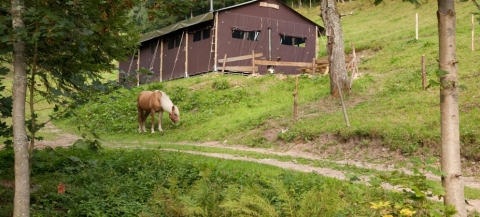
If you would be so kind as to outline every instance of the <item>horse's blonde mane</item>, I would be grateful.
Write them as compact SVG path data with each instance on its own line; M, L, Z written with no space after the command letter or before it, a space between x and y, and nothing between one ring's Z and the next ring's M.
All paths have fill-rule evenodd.
M161 102L163 109L170 113L174 112L175 114L179 115L179 111L178 107L174 105L172 101L170 99L168 95L164 92L159 90L155 90L155 92L160 92L162 94L161 101ZM172 106L174 106L176 108L175 111L172 111Z

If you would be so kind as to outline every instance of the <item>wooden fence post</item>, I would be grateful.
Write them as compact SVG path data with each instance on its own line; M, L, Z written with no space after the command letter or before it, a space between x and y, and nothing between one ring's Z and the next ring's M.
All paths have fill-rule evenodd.
M422 65L422 86L425 91L426 88L426 67L425 58L425 54L423 54L421 59Z
M224 74L226 61L227 57L227 53L226 55L225 53L224 58L222 69L222 74Z
M344 116L344 117L346 124L347 127L350 127L350 125L348 117L346 110L345 104L343 98L343 94L341 89L342 89L338 83L338 81L336 81L337 83L337 85L341 101L342 109Z
M416 35L415 39L418 40L418 13L416 13Z
M137 67L136 77L137 81L137 86L140 86L140 65L141 51L139 48L138 52Z
M295 89L295 91L293 95L294 95L294 105L293 118L293 122L296 123L297 121L297 117L298 113L297 109L298 103L298 76L296 76Z
M252 52L252 74L255 74L255 53L253 49Z
M351 44L352 48L353 57L352 62L353 66L352 67L352 72L349 85L349 89L351 90L353 84L354 78L356 74L358 71L358 64L355 50L354 45L353 43Z
M471 37L472 37L471 40L471 50L474 51L474 28L475 24L474 26L475 23L474 18L474 14L472 14L471 19L471 30L472 28Z

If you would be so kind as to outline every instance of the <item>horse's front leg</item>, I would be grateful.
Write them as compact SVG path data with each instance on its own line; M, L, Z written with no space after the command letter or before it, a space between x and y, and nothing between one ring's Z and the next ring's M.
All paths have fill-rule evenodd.
M154 133L154 128L155 122L154 117L156 112L154 111L156 110L153 110L149 113L151 113L151 133Z
M163 131L161 125L163 113L163 111L159 111L158 122L158 129L159 131Z

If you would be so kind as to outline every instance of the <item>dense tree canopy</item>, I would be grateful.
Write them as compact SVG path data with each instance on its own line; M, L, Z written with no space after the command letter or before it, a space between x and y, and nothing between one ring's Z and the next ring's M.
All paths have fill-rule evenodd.
M134 23L130 21L128 13L138 2L134 0L107 0L103 1L93 0L69 0L65 1L49 0L32 0L27 2L20 0L12 0L9 4L3 0L0 4L0 66L13 67L13 102L8 102L8 97L0 96L1 103L8 103L1 108L7 108L11 105L12 113L2 110L0 115L5 116L12 115L13 135L13 142L15 157L15 183L14 216L29 216L29 200L30 194L29 171L29 155L27 151L27 134L25 130L26 122L30 122L29 129L33 138L37 129L35 122L34 93L41 93L42 97L53 103L62 103L61 99L68 98L89 100L92 95L105 90L108 86L102 84L102 73L114 71L116 65L113 60L121 60L137 47L139 34ZM31 120L25 121L25 103L27 92L27 83L29 88ZM0 135L7 136L9 132L2 127ZM1 79L0 88L6 87Z
M46 88L41 90L44 95L53 99L53 94L63 93L68 96L75 93L89 93L87 86L99 82L102 73L114 70L116 66L113 61L123 59L135 49L139 34L135 25L128 18L128 13L137 2L130 0L117 0L99 1L95 0L77 1L34 0L26 2L24 15L25 29L21 30L20 34L27 45L26 56L26 64L30 73L35 73ZM6 63L11 63L12 39L11 16L2 16L0 22L1 62ZM8 11L9 4L3 3L0 10Z
M130 15L141 28L143 33L149 32L189 18L191 17L209 12L210 8L210 0L180 0L176 1L166 0L145 0L141 3L136 5L135 6ZM251 0L213 0L213 8L214 10L250 1ZM297 5L302 4L307 5L311 3L314 4L320 2L317 0L279 0L288 5L294 4Z
M26 27L15 31L12 27L12 17L9 13L11 4L2 0L0 4L0 53L0 66L6 67L12 65L13 36L17 32L22 41L26 43L25 61L29 82L30 94L36 93L41 94L44 98L52 103L62 103L61 99L69 98L78 99L87 99L98 91L105 91L107 87L101 79L103 73L115 71L117 66L114 60L121 60L130 54L136 49L139 35L138 27L130 19L128 14L139 1L135 0L113 0L103 1L91 0L77 1L33 0L25 3L24 22ZM11 110L11 98L6 96L0 96L0 100L3 116L7 117L11 115L7 110ZM8 127L2 127L0 134L5 136L12 135ZM5 88L6 84L1 84L4 79L0 79L0 88ZM6 123L0 123L2 126Z

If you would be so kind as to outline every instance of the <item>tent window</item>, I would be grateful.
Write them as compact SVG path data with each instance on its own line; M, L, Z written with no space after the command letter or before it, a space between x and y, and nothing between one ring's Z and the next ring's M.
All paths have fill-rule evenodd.
M193 40L194 42L199 41L210 38L210 29L203 29L205 30L195 32L194 34L194 38Z
M168 49L173 49L174 47L174 39L172 38L173 39L169 39L168 42Z
M167 45L168 49L172 49L178 47L180 47L182 38L180 37L182 36L178 36L178 37L168 39L168 43Z
M306 38L301 38L289 36L281 35L280 38L280 43L283 45L287 45L301 47L305 47Z
M240 39L244 40L257 41L259 40L259 35L260 31L247 31L237 30L233 30L232 33L232 38Z
M202 34L201 33L203 32L196 32L194 33L193 42L194 42L202 40Z
M151 54L154 54L157 47L157 43L155 42L156 43L152 43L151 42L150 47Z
M175 39L175 47L180 47L181 43L181 38L179 37Z
M203 39L207 39L210 38L210 29L206 29L202 31L203 33Z
M305 43L306 39L304 38L295 38L294 41L294 45L298 47L305 47Z

